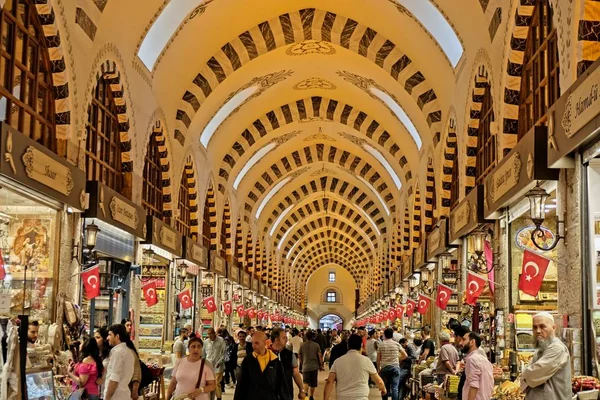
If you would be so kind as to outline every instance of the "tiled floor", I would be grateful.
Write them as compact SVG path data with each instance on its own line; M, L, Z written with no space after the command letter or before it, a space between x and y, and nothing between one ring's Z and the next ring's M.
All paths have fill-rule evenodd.
M325 385L325 380L328 375L328 371L324 371L319 373L319 384L314 396L315 400L323 400L323 392ZM223 400L229 400L233 399L234 389L226 389L226 393L223 396ZM381 393L376 389L371 389L371 393L369 399L381 399ZM294 399L297 399L297 390L295 387L295 394ZM336 399L335 392L331 399Z

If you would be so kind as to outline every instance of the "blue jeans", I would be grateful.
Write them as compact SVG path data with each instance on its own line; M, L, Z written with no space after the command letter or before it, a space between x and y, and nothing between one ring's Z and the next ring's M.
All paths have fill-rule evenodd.
M382 396L382 400L387 400L389 395L391 395L392 400L399 400L398 394L398 390L400 374L400 370L398 366L394 365L389 365L382 368L380 372L381 377L385 385L386 389L386 394Z
M399 385L398 389L399 393L399 400L401 400L405 398L407 393L407 388L406 383L410 375L410 370L403 368L400 369L399 381Z

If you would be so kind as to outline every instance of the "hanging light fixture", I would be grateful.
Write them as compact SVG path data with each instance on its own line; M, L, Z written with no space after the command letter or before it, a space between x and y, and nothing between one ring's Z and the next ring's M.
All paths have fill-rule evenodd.
M472 250L474 254L470 259L470 269L476 272L487 274L498 267L497 261L499 257L497 253L492 253L492 264L488 267L488 261L484 255L487 236L491 233L487 225L483 225L471 233L470 237L472 241L473 246Z
M176 290L179 291L183 290L185 287L185 282L187 275L187 270L188 266L184 263L180 263L180 264L176 266L177 275L174 280L173 284Z
M541 245L537 242L542 239L546 240L546 235L542 227L542 225L545 219L546 207L546 201L550 195L540 186L540 182L537 182L536 186L525 195L528 199L530 204L530 217L536 228L531 233L531 238L534 245L539 249L545 251L549 251L555 248L560 240L565 238L566 229L565 224L565 217L562 221L556 216L557 232L552 243L548 245ZM560 230L561 225L563 232L561 235Z
M92 223L86 225L85 229L86 241L86 246L89 251L91 251L96 247L97 241L97 236L100 231L101 233L101 231L97 225L92 221Z

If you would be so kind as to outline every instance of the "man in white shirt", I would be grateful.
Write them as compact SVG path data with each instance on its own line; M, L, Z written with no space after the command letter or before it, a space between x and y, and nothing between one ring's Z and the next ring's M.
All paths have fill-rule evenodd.
M354 333L348 340L348 353L335 361L330 371L324 391L324 400L330 400L334 382L337 382L336 390L337 400L368 400L369 396L369 391L368 381L370 377L380 390L383 396L386 394L385 386L382 380L377 373L374 365L368 358L361 355L362 338Z
M223 377L224 365L224 359L226 347L224 339L216 334L214 328L210 328L208 331L208 340L204 341L203 357L212 364L216 380L216 386L215 393L217 400L221 400L222 394L221 385L221 381Z
M393 331L393 340L397 342L398 342L403 338L402 333L401 335L398 331L398 328L395 326L392 327Z
M110 352L109 361L106 377L106 383L104 391L104 400L131 400L131 393L129 387L130 382L134 373L134 366L135 358L133 352L127 347L126 343L128 336L124 325L116 324L108 328L108 341L112 348Z
M290 343L292 346L292 352L298 357L299 352L303 342L302 338L299 336L299 332L297 328L292 329L292 340L291 338Z

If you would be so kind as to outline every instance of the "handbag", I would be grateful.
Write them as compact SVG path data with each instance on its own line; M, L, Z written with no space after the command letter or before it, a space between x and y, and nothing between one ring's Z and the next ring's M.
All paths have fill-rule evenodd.
M87 399L87 393L85 388L81 388L74 391L69 395L68 400L78 400Z
M195 387L197 390L200 386L202 377L205 365L205 360L203 357L201 364L198 379ZM188 394L180 395L173 395L170 400L183 400L188 398L189 394L188 392Z

